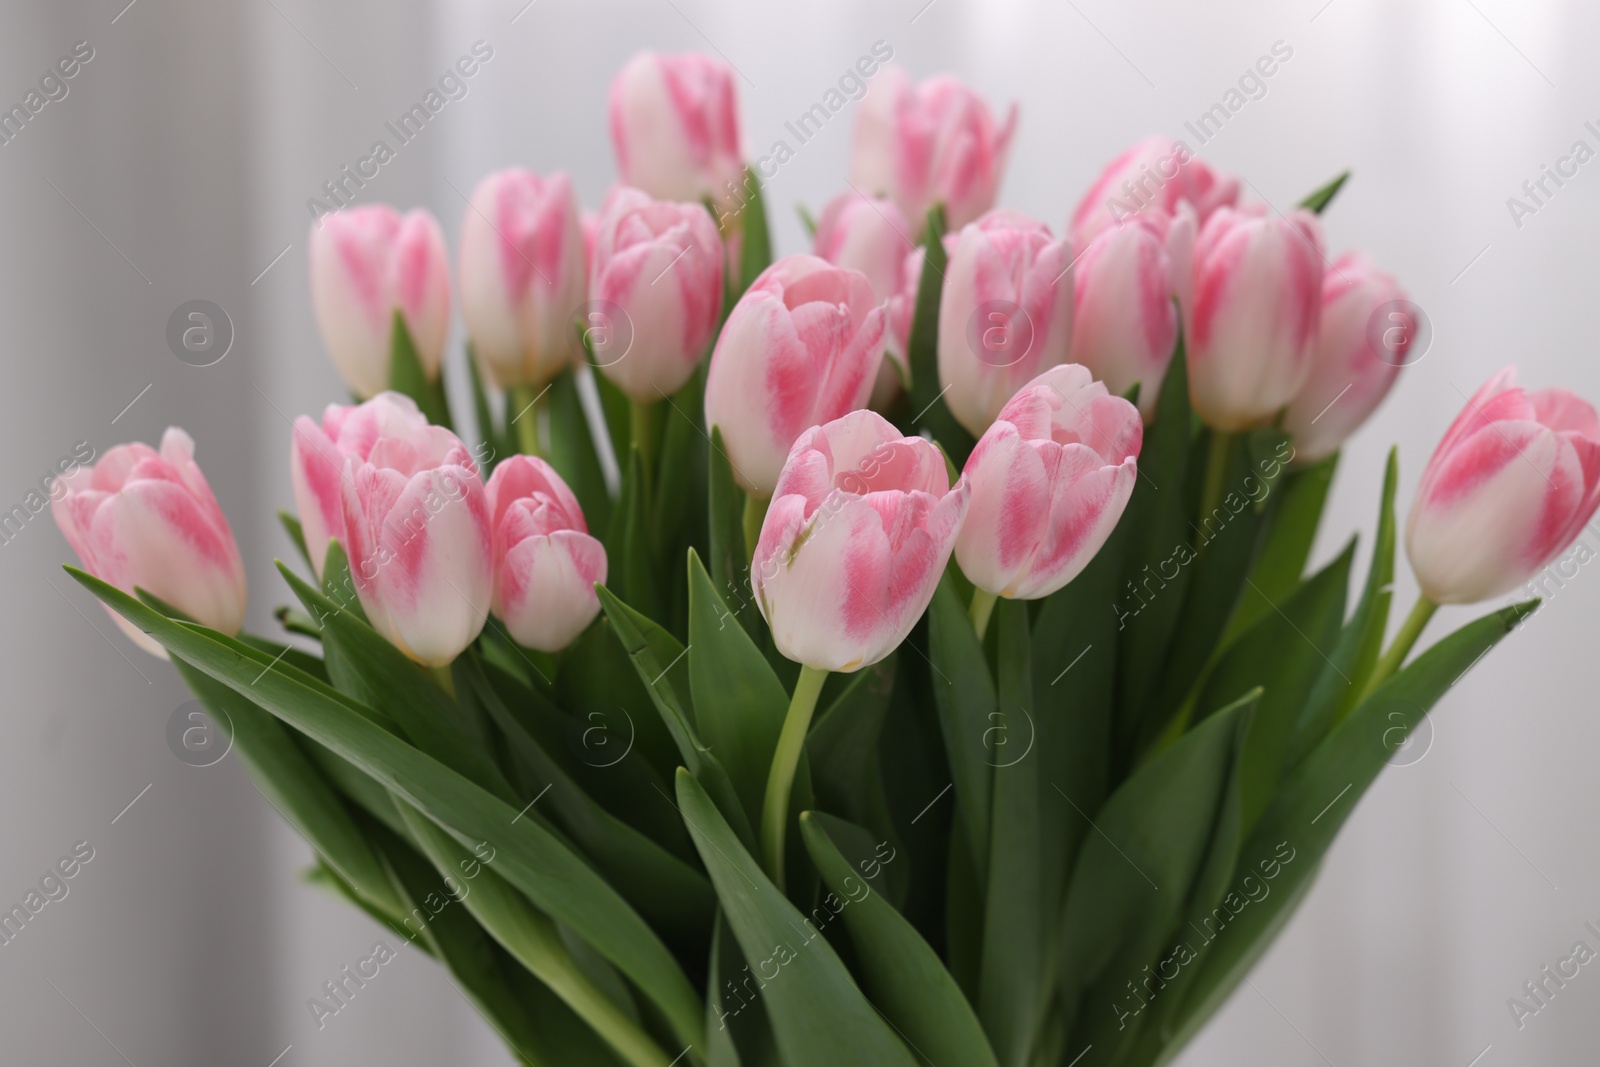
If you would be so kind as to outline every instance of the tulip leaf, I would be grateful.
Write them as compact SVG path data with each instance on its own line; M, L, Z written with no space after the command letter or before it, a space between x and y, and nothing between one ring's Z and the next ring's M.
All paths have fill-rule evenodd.
M625 464L631 442L630 401L599 367L594 355L587 331L582 331L585 351L599 398L606 434L611 444L612 455L619 469Z
M606 530L610 521L612 502L607 489L593 434L580 397L576 367L568 366L550 382L546 408L549 418L549 462L567 483L578 500L588 526L595 531ZM524 417L535 417L534 411Z
M481 476L486 483L496 464L502 459L516 451L500 428L496 427L486 386L470 339L466 345L466 359L472 391L473 409L479 437L486 450L479 453Z
M942 291L948 259L943 240L946 230L944 205L936 205L929 210L922 238L924 257L907 345L910 376L910 407L917 413L903 429L914 434L920 426L928 429L959 470L976 443L969 432L956 421L943 400L938 371L938 327Z
M1227 648L1237 636L1295 591L1304 572L1340 455L1336 452L1312 466L1289 472L1277 490L1279 502L1270 518L1265 540L1252 569L1249 581L1258 595L1246 595L1241 598L1219 647Z
M281 509L276 513L280 523L298 553L308 566L313 565L304 537L302 525L298 517L287 511Z
M818 803L827 810L843 814L857 822L866 821L868 775L877 771L878 742L889 708L897 672L898 652L848 677L848 683L840 694L818 714L805 743Z
M651 557L652 537L642 453L636 444L626 453L621 496L613 513L604 539L608 565L608 582L622 598L648 617L657 618L658 610L655 570Z
M740 251L740 266L737 296L742 296L756 278L771 265L773 258L768 220L761 181L754 169L747 165L744 169L743 179L740 189L745 196L737 211L742 229L742 241Z
M700 364L678 393L657 403L659 421L663 422L655 481L653 555L658 573L667 573L682 560L685 549L706 543L701 525L707 513L706 458L708 440L702 428L704 364ZM668 599L666 616L674 632L687 633L688 588L674 581L667 583Z
M695 777L681 768L677 777L678 803L721 901L724 913L746 959L751 961L784 1065L788 1067L835 1067L849 1063L869 1063L877 1067L914 1067L916 1061L858 989L841 960L810 918L800 913L768 878Z
M948 573L939 583L928 609L928 655L933 672L930 681L954 785L957 806L972 855L972 866L982 885L987 879L994 758L988 745L997 710L997 696L984 653Z
M1287 775L1274 800L1241 849L1238 875L1257 873L1271 881L1271 895L1242 909L1194 966L1201 967L1194 988L1173 1029L1171 1055L1210 1017L1239 983L1300 900L1337 833L1394 752L1385 737L1397 728L1409 735L1446 691L1538 605L1536 600L1508 606L1465 625L1429 648L1370 695L1315 748L1302 764Z
M583 732L577 740L582 756L597 765L609 765L617 753L600 753L597 748L616 743L632 748L650 770L651 803L660 804L655 790L670 790L671 776L680 760L674 739L654 707L645 679L634 669L610 619L603 615L563 653L560 673L555 677L554 696L564 709L581 719Z
M1306 197L1298 206L1319 215L1323 213L1331 202L1351 176L1351 171L1347 169L1330 181Z
M841 915L855 947L862 981L873 1004L914 1049L937 1050L938 1061L969 1067L998 1067L998 1062L974 1011L936 953L880 892L875 892L862 880L868 868L882 873L888 862L872 847L873 838L862 828L820 812L805 812L799 821L805 844L838 910L834 913L825 900L811 915ZM865 846L866 854L847 859L840 842L853 839Z
M763 640L766 628L757 608L750 580L749 562L754 548L745 546L743 528L744 493L735 482L719 426L710 428L710 446L708 450L708 560L711 577L716 588L736 603L735 615L751 638L759 644Z
M796 202L796 209L797 214L808 238L814 239L816 234L818 224L817 220L808 207L804 202Z
M496 870L554 919L570 927L627 976L661 1009L678 1037L699 1046L703 1041L703 1012L697 994L656 934L601 876L546 828L461 774L386 731L350 707L339 693L289 668L272 664L267 655L206 628L171 620L114 587L70 566L68 572L102 601L177 656L253 700L292 727L347 760L417 808L467 847L487 845L494 850Z
M423 367L412 336L401 312L396 308L392 319L388 388L411 398L431 424L451 428L451 421L448 405L443 388L442 375L437 374L430 378Z

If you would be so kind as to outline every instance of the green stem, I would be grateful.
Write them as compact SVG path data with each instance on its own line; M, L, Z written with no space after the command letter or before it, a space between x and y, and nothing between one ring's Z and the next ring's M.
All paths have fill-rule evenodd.
M458 695L453 678L451 664L432 668L431 673L440 686L454 699Z
M825 670L802 666L782 728L768 778L762 812L761 846L766 871L780 890L784 888L784 851L791 789L817 700L828 674Z
M1212 431L1198 518L1202 528L1206 519L1222 501L1225 491L1226 478L1232 461L1234 448L1238 439L1237 435L1219 430Z
M1392 643L1376 664L1362 695L1363 700L1399 669L1438 607L1436 603L1424 596L1420 596L1396 635Z
M969 608L969 618L979 642L981 644L998 598L997 594L976 588Z
M520 451L524 454L535 456L542 456L538 433L538 417L540 409L537 405L537 401L543 394L535 391L531 385L517 385L511 387L513 402L518 414L513 417Z
M644 481L645 497L649 501L655 476L655 428L657 403L630 398L630 428L631 440L639 448Z
M771 496L752 492L746 494L742 518L743 533L747 560L753 560L768 505Z

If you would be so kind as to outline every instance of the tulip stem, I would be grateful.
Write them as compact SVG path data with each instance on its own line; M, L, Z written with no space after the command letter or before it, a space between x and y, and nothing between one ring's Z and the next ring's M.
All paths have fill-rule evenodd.
M1402 625L1389 648L1377 662L1362 694L1363 700L1399 669L1439 605L1424 596L1420 596Z
M1205 520L1223 500L1227 475L1232 461L1234 449L1238 439L1236 434L1213 429L1211 438L1199 511L1200 527L1204 527Z
M981 645L998 598L996 594L977 587L969 607L969 617L978 640Z
M781 891L784 887L784 853L790 796L796 771L818 698L829 672L825 670L802 665L783 725L769 773L762 812L761 841L764 865L769 876Z
M538 420L540 409L537 405L539 400L544 394L535 392L532 386L526 385L511 386L513 405L519 413L513 417L520 451L524 454L532 456L542 456L542 450L539 442L538 427Z
M648 502L652 491L655 474L655 425L656 403L630 399L630 431L632 443L639 449L644 485L645 497Z
M457 692L453 678L451 665L446 665L432 668L431 673L437 682L452 698L456 698Z
M757 545L767 509L770 502L770 496L751 492L746 494L742 517L742 525L747 561L754 561Z

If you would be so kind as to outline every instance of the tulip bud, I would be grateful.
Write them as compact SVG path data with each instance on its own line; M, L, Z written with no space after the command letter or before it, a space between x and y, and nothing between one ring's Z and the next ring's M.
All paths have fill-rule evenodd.
M1322 283L1320 324L1310 375L1287 409L1282 426L1292 437L1299 460L1313 462L1333 453L1371 414L1387 394L1408 357L1413 336L1409 326L1398 327L1374 317L1385 304L1404 300L1405 295L1392 277L1381 271L1365 256L1355 251L1341 256L1325 274Z
M1047 227L1013 211L994 211L963 229L946 268L939 315L938 372L945 402L958 422L976 437L981 435L1018 388L1050 367L1066 361L1072 329L1073 301L1072 254L1067 241L1054 241Z
M699 52L668 55L643 51L629 60L612 80L609 98L610 131L622 181L662 200L695 202L728 200L742 179L743 155L740 149L737 97L732 68Z
M863 409L807 431L794 443L764 520L751 569L758 606L770 626L776 646L788 658L818 670L850 672L877 662L894 650L926 608L943 573L969 503L966 483L950 488L943 454L927 439L903 436L876 412Z
M291 446L291 481L303 538L315 572L320 581L329 542L336 539L347 548L340 481L344 474L346 456L362 464L380 438L406 438L429 425L412 399L400 393L384 392L359 405L327 405L320 426L306 415L295 420Z
M171 426L163 435L159 452L140 442L114 446L93 466L80 466L59 480L62 491L52 494L52 515L87 572L130 594L142 588L200 623L231 636L242 627L246 603L246 580L240 554L230 527L194 457L194 442L185 431ZM111 617L139 647L162 658L168 657L162 646L114 611Z
M417 208L403 216L385 204L347 208L327 215L312 226L309 243L313 311L325 344L338 371L352 392L364 399L388 388L394 313L399 310L411 336L421 366L430 380L438 378L450 319L450 294L446 248L439 224L429 212Z
M706 381L705 413L708 426L720 427L735 479L748 491L764 495L772 492L791 446L806 428L836 419L867 402L884 353L885 312L866 277L857 271L836 267L814 256L798 255L781 258L755 280L730 313L713 352Z
M989 211L995 203L1018 113L1015 103L1008 109L1004 123L998 125L988 105L976 92L953 77L938 75L915 85L905 70L890 66L860 104L852 151L851 183L863 192L889 195L920 230L926 212L936 203L944 204L947 229L956 230Z
M578 500L553 468L542 459L517 454L496 465L485 490L493 529L494 579L493 612L518 644L544 652L556 652L566 647L591 623L601 609L594 586L605 581L608 561L602 544L589 534Z
M1314 215L1299 209L1286 218L1222 207L1213 214L1196 235L1184 315L1191 403L1202 420L1215 430L1234 432L1271 421L1298 393L1309 375L1319 326L1324 263L1321 227Z
M638 189L620 188L609 197L597 226L589 290L590 300L617 305L628 318L630 343L622 354L598 361L601 371L631 398L648 403L678 391L693 373L716 328L721 307L723 280L723 247L713 220L702 204L655 201Z
M1083 248L1104 230L1115 226L1133 215L1176 215L1178 204L1188 202L1193 208L1202 224L1219 207L1231 207L1237 203L1241 186L1239 179L1214 170L1182 142L1158 136L1140 140L1106 166L1074 211L1068 231L1076 247Z
M1053 593L1077 576L1098 552L1120 518L1133 490L1144 425L1135 406L1113 395L1081 365L1067 364L1051 368L1015 394L980 440L965 465L963 480L971 487L971 503L954 550L963 573L981 590L1011 599L1038 599Z
M1102 231L1080 256L1075 267L1075 294L1071 358L1089 369L1112 393L1123 394L1139 383L1139 408L1146 419L1154 416L1160 388L1175 349L1179 324L1172 264L1165 243L1166 216L1150 215L1133 218L1123 225Z
M915 230L895 203L887 198L869 198L849 192L841 194L826 206L820 218L814 240L813 254L835 265L859 271L870 281L876 299L887 304L891 320L899 313L905 318L905 333L897 333L891 324L885 335L885 351L890 358L882 364L870 400L875 409L888 403L899 391L902 380L909 380L906 345L915 299L915 282L912 283L910 305L906 305L906 274L916 250L909 235ZM921 258L917 258L914 267L919 277Z
M1515 385L1515 367L1507 367L1490 380L1471 399L1446 432L1422 476L1408 522L1405 547L1424 596L1435 603L1471 603L1500 595L1523 583L1570 544L1600 505L1600 419L1591 405L1566 390L1555 388L1529 393Z
M406 425L403 420L373 440L364 461L349 455L340 480L348 552L359 600L374 628L414 660L432 668L447 665L478 636L485 622L494 585L490 515L483 484L464 444L445 427Z
M462 224L459 273L463 314L476 357L486 376L500 387L541 386L578 357L575 322L586 295L584 236L570 180L563 172L546 178L527 170L510 169L490 173L475 189Z

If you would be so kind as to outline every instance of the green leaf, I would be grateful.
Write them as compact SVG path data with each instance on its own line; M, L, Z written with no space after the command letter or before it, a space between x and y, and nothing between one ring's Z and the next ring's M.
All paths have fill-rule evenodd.
M577 497L589 527L594 530L607 530L612 507L592 432L580 399L576 368L568 366L550 382L547 402L550 439L548 459Z
M759 644L766 628L755 602L749 574L750 551L744 543L743 522L744 493L735 482L729 459L724 449L720 428L713 426L710 431L710 447L708 451L708 488L709 568L712 580L719 593L724 593L738 603L734 613L750 637Z
M516 451L495 424L491 409L490 400L472 344L469 339L466 346L466 356L472 391L473 407L479 438L487 448L487 457L482 459L481 475L486 482L494 467L500 460Z
M651 523L646 496L642 454L636 445L626 452L621 496L613 513L604 539L608 563L608 581L621 597L645 615L654 618L659 614L654 568L651 557L652 539Z
M802 201L796 204L797 214L809 238L815 238L817 227L817 221L808 208Z
M818 803L857 822L866 821L868 775L875 772L879 737L888 712L896 674L898 653L892 653L883 660L850 676L844 690L818 715L806 739L806 750Z
M582 720L579 745L592 764L610 764L617 754L594 751L597 746L633 743L635 754L651 769L652 803L660 805L655 790L669 792L673 772L681 761L673 737L656 711L644 678L636 671L610 619L603 616L563 653L560 673L555 677L554 698L568 713ZM686 671L677 676L686 683ZM673 813L671 822L679 822Z
M66 568L76 580L132 624L205 673L257 701L265 709L350 762L418 808L469 848L486 843L497 852L496 869L542 910L589 942L658 1005L679 1038L699 1046L703 1041L703 1011L698 996L671 955L653 931L600 876L547 829L460 774L389 733L349 707L338 693L282 665L273 668L266 655L205 628L172 621L107 583L74 568Z
M1341 189L1351 175L1351 170L1345 170L1329 182L1306 197L1298 206L1319 215L1323 213L1329 204Z
M773 257L767 216L761 182L754 169L747 164L740 188L749 194L739 210L739 218L743 230L740 254L740 277L737 295L741 297L758 275L772 264Z
M705 363L701 362L687 383L672 397L662 399L657 406L663 427L655 483L655 532L652 544L658 572L670 574L690 546L706 544L700 525L707 513L707 438L702 428ZM675 582L668 582L668 617L675 632L686 633L688 610L687 589Z
M436 374L430 379L422 366L413 339L400 311L396 309L393 315L391 331L391 349L389 371L389 389L412 398L431 424L447 427L451 426L450 414L443 388L441 375Z
M289 512L279 509L277 516L289 539L308 566L312 566L312 561L304 537L302 526L298 518Z
M938 1061L970 1067L998 1067L998 1062L972 1009L939 957L915 929L892 906L881 892L873 892L863 881L867 865L891 863L875 850L868 852L869 859L848 860L837 842L851 835L865 840L870 850L872 839L865 830L825 814L807 811L799 820L804 842L844 920L860 962L861 979L873 1004L915 1050L936 1050Z
M957 806L971 851L972 868L983 885L988 867L990 815L993 789L993 758L988 742L997 707L996 692L984 654L948 573L938 585L928 610L928 655L932 671L930 682L956 794Z
M1248 579L1260 596L1243 596L1218 647L1227 648L1237 636L1291 594L1298 586L1311 551L1326 499L1337 466L1338 452L1311 466L1289 472L1277 490L1279 502L1270 520L1267 535Z
M790 1067L835 1067L849 1063L869 1063L877 1067L913 1067L917 1063L858 989L834 950L807 916L802 915L767 877L693 775L681 768L677 777L678 803L723 905L724 913L747 960L751 960L784 1063Z
M904 426L906 432L915 433L919 427L927 427L959 470L976 442L971 435L956 421L943 400L937 366L937 351L942 287L948 260L942 239L947 231L943 205L936 205L929 210L922 238L925 256L917 293L908 345L908 364L910 371L910 405L916 425Z

